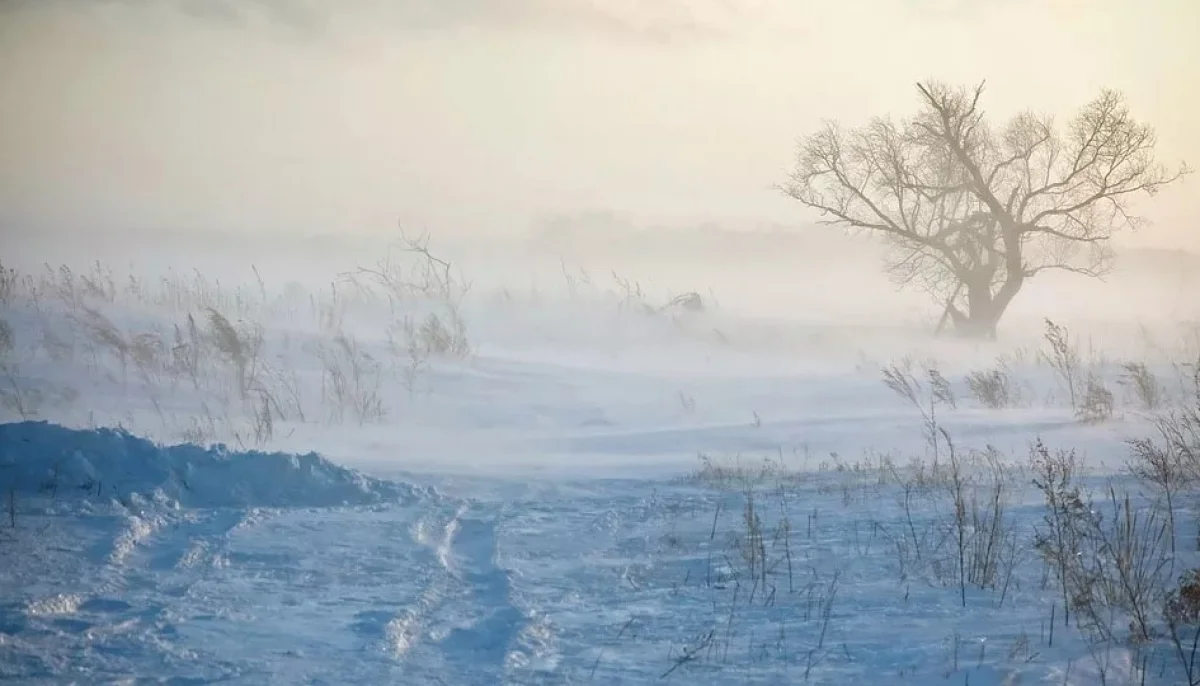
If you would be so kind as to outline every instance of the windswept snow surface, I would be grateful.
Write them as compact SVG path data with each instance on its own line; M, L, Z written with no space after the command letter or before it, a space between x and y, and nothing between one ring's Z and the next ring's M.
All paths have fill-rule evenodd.
M1121 360L1145 360L1159 377L1167 406L1185 397L1181 366L1198 342L1179 329L1075 334L1085 367L1115 392L1112 416L1081 423L1043 356L1040 329L983 345L937 341L900 325L853 326L740 318L724 311L664 312L613 293L474 293L461 309L474 348L468 357L412 359L400 321L439 310L344 286L326 291L226 287L197 274L104 287L59 270L23 277L0 313L11 335L0 373L0 549L0 677L22 683L105 682L403 684L881 683L894 684L1178 684L1183 676L1169 643L1090 642L1055 614L1061 599L1033 543L1046 511L1026 469L1031 442L1080 451L1082 484L1102 500L1110 481L1143 506L1146 486L1120 475L1130 455L1123 440L1151 432L1131 388L1119 384ZM936 458L924 434L921 410L883 385L880 372L895 363L921 377L934 365L950 383L957 402L937 407L937 421L965 457L992 448L1004 458L1003 523L989 562L963 589L948 523L956 510L943 480L903 466ZM1000 408L987 408L969 391L968 372L1000 368L1009 375L1011 398ZM1165 585L1194 560L1194 504L1181 498L1177 514L1179 555L1159 572ZM211 313L224 312L244 347L220 343ZM980 481L968 506L985 515L992 482ZM985 516L967 533L982 545L987 541ZM1117 612L1110 623L1124 637L1129 618Z
M376 481L317 458L201 449L190 445L159 447L123 433L24 422L2 426L5 474L16 474L17 525L4 531L0 587L0 676L24 682L104 682L131 678L171 679L179 683L445 683L449 684L648 683L668 678L704 683L841 683L872 676L906 684L958 683L1098 683L1095 660L1080 639L1062 627L1050 648L1045 626L1055 598L1040 587L1040 565L1022 566L1005 592L970 590L963 608L956 590L904 575L885 530L907 524L900 507L875 486L830 472L786 483L762 515L769 531L778 531L780 502L794 519L786 552L771 540L769 589L756 584L728 544L744 528L744 497L661 479L450 480L456 488ZM1108 649L1106 669L1138 673L1128 651ZM1023 525L1038 517L1037 502L1017 502L1013 512ZM286 484L296 501L288 506L273 483ZM210 485L225 479L227 493Z

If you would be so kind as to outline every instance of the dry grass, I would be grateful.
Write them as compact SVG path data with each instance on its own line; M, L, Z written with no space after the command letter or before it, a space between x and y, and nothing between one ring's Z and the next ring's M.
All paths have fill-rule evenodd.
M0 317L0 399L11 412L23 418L37 417L42 409L62 409L75 392L29 381L21 372L42 357L64 366L78 364L87 370L86 384L116 384L127 392L136 389L153 407L166 433L185 440L230 440L262 446L273 441L281 428L314 420L380 422L387 416L385 397L397 386L410 392L439 360L463 360L473 354L460 304L470 288L430 249L428 238L411 240L401 235L402 254L407 260L403 277L393 270L386 280L335 283L319 298L288 287L275 296L256 268L253 288L231 288L198 272L170 272L160 280L120 279L99 263L80 273L65 266L25 275L0 263L0 303L42 329L20 333L25 344L19 349L7 317ZM390 314L388 329L374 337L353 335L346 325L347 315L368 313L374 318L382 308ZM199 416L178 416L175 397L186 392L195 399L185 404L203 408ZM323 381L321 398L304 398L309 373ZM178 323L164 330L145 322L165 318ZM301 345L292 346L290 328L303 332ZM286 325L282 338L267 336L281 322ZM319 412L305 407L319 401Z
M907 461L878 453L850 463L834 455L816 467L791 467L782 456L720 458L704 454L688 482L722 493L736 494L742 511L725 553L707 552L708 557L740 562L721 584L739 589L742 610L729 608L716 627L745 612L751 598L761 601L763 592L776 603L785 587L795 587L795 570L806 565L805 531L809 537L818 519L816 510L800 515L799 526L791 503L812 501L812 494L841 494L842 505L855 515L868 514L867 538L855 527L854 551L869 556L882 543L901 588L917 582L953 590L964 609L977 592L988 592L997 608L1017 602L1010 591L1023 584L1022 603L1028 600L1029 562L1041 559L1043 587L1059 596L1042 628L1043 645L1054 646L1056 628L1078 636L1105 682L1143 678L1153 669L1160 676L1178 674L1180 683L1200 684L1200 542L1186 548L1177 541L1181 531L1200 529L1196 514L1200 499L1200 376L1189 363L1176 400L1150 381L1144 365L1122 365L1134 389L1129 400L1149 412L1157 436L1129 439L1129 473L1150 489L1146 496L1117 476L1092 491L1078 452L1051 448L1038 439L1026 463L1010 461L993 449L962 452L939 421L956 407L953 392L932 364L901 363L883 369L885 384L916 410L932 450ZM1059 380L1071 379L1078 388L1075 411L1082 420L1110 418L1117 401L1096 380L1096 366L1075 365L1076 356L1058 349ZM1041 497L1041 521L1031 532L1022 527L1011 507L1014 497L1028 503L1030 483ZM886 516L868 513L889 497L895 505ZM720 500L710 518L713 538L725 506ZM1133 662L1123 667L1113 660L1120 651L1131 652ZM1027 638L1022 653L1036 655ZM1054 340L1069 340L1060 328Z

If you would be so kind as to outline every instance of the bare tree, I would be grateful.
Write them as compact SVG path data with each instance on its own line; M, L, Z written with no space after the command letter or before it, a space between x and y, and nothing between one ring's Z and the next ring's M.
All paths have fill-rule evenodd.
M998 130L990 127L980 106L983 84L971 90L929 82L917 85L921 105L916 115L899 123L880 117L860 128L846 131L833 122L801 141L795 168L781 190L825 217L825 223L884 235L893 249L886 266L898 283L920 285L946 306L945 313L960 334L994 337L999 320L1027 280L1045 271L1060 270L1096 277L1104 275L1111 262L1109 240L1117 230L1137 228L1143 221L1132 214L1132 202L1138 195L1152 195L1191 171L1184 165L1173 171L1155 161L1155 131L1131 116L1120 93L1104 90L1081 110L1061 132L1051 118L1022 112Z

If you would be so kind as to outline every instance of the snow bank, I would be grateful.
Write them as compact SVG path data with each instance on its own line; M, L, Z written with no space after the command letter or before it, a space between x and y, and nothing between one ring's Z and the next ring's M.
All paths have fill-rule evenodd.
M46 422L0 423L0 487L23 493L85 494L114 497L136 493L148 495L156 492L187 507L316 507L371 504L409 499L417 495L411 486L376 479L334 464L315 453L297 454L232 451L222 444L206 448L192 444L161 446L118 429L78 430Z

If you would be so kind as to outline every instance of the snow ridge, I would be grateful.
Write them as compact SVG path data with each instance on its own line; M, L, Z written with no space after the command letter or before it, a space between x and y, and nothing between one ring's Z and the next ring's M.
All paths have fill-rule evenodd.
M6 484L20 494L54 494L60 497L73 493L126 500L134 494L172 501L184 507L323 507L410 502L423 496L419 487L376 479L334 464L316 453L298 454L231 450L223 444L206 447L190 444L162 446L119 429L73 429L45 421L0 424L0 470L6 474Z

